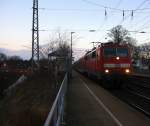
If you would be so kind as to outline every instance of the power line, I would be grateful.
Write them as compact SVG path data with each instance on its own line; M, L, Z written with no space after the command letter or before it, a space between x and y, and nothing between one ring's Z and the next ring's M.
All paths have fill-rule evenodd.
M109 9L117 11L121 11L122 13L123 18L121 22L118 24L121 24L127 19L130 17L133 19L134 15L134 13L142 13L140 12L145 13L141 11L146 10L150 9L150 8L140 8L148 1L150 0L145 0L140 3L135 9L122 9L116 8L119 3L120 4L122 1L120 0L119 1L117 5L116 4L116 7L112 7L107 6L100 4L87 0L82 0L82 1L87 3L90 4L95 5L100 7L105 8L105 16L107 16L107 12L106 9ZM126 16L125 17L125 13L126 11L130 11L130 14Z
M88 32L95 29L63 29L63 31L75 31L84 32ZM38 31L44 32L51 31L56 31L56 29L42 29ZM109 31L107 30L102 30L98 29L100 30L94 30L97 31Z
M111 7L95 3L92 5L98 4L95 6L98 6L104 9L53 9L43 8L39 8L42 10L57 11L80 11L78 12L82 11L80 12L84 11L82 12L95 11L102 11L106 12L105 15L106 17L107 13L106 15L107 11L107 9L109 9L113 11L117 12L121 13L119 12L123 13L124 11L124 20L126 20L125 17L126 19L125 14L126 11L137 13L143 13L148 10L150 9L150 8L140 8L149 0L145 0L141 3L140 4L136 9L123 9L125 10L114 7ZM91 2L93 3L92 1L86 0L81 0L83 1L87 3L87 2L91 4ZM122 1L123 0L119 0L117 4L120 4ZM104 23L103 21L102 26L106 23L106 20L104 20ZM47 31L51 31L49 30L44 30ZM82 30L80 31L85 31L86 30ZM72 30L75 31L76 31L76 30ZM111 13L113 13L112 11ZM99 31L98 29L97 31ZM130 15L131 17L131 14ZM81 30L78 30L79 31Z
M83 2L93 5L106 9L114 10L118 11L122 11L120 12L125 11L132 11L145 10L149 10L150 8L145 8L139 9L144 3L148 1L148 0L143 1L136 9L123 9L115 8L108 6L104 6L106 5L99 4L95 2L93 2L89 0L82 0Z
M134 13L134 18L137 17L137 16L141 18L142 17L142 15L141 16L139 15L140 13L143 14L144 13L146 14L147 12L150 13L150 12L147 11L145 12L146 11L142 12L141 10L140 12L136 12ZM143 22L143 19L145 21L145 19L149 18L149 15L142 18L142 20L138 21L139 22L142 23ZM133 25L132 26L130 25L130 28L133 28ZM146 6L147 7L150 4L148 3ZM137 27L137 22L136 22L136 25L134 25L135 26ZM130 24L132 24L131 22ZM137 13L138 13L138 16ZM137 21L137 20L136 20Z
M132 12L134 12L138 10L143 10L144 8L142 9L139 8L141 7L148 1L150 0L145 0L139 4L136 8L137 9L133 9ZM131 16L131 14L128 15L123 18L123 20L118 24L121 24ZM145 9L149 9L147 8L145 8Z
M39 10L43 10L52 11L77 11L81 12L84 11L82 12L86 11L84 12L93 11L104 11L104 9L60 9L54 8L56 9L48 8L39 8Z
M121 4L123 0L119 0L115 7L116 9L119 5L120 7L120 3Z
M142 27L143 27L148 24L150 20L149 17L150 18L150 14L149 14L143 17L143 18L140 18L140 20L138 20L138 21L136 20L137 22L135 22L136 24L133 26L130 27L131 29L133 29L133 27L135 27L135 29L139 29L139 30L142 29ZM143 24L143 21L146 21L146 23ZM142 24L142 25L139 25L139 24ZM137 27L140 27L140 28L137 28ZM146 21L148 19L148 21ZM137 26L138 25L138 26Z
M39 8L39 10L48 11L54 12L52 11L59 12L93 12L91 11L95 12L99 12L101 11L105 12L106 11L107 13L107 8L101 9L62 9L54 8L56 9L48 8ZM130 10L130 12L139 13L150 13L150 11L146 11L149 10L150 10L150 8L144 8L142 9L134 10ZM111 12L116 13L120 13L120 11L116 11L114 10ZM126 11L127 10L122 10L121 13L124 11L125 13Z
M119 0L115 7L115 8L119 6L121 4L122 0ZM106 23L104 19L104 23L100 28L103 26L104 26L105 22L106 24L107 22ZM104 38L105 35L104 35L100 38ZM112 11L111 12L112 14ZM111 14L111 16L112 16L112 15ZM110 17L109 16L109 18L110 18Z
M109 7L104 5L99 4L88 0L82 0L83 2L93 5L100 7L114 10L121 11L121 9Z
M150 19L142 25L138 30L142 30L146 28L149 28L150 26L149 27L145 26L150 23Z

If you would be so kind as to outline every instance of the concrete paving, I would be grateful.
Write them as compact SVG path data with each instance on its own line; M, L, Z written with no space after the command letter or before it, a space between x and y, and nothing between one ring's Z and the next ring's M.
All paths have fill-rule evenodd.
M66 107L65 111L66 111L65 121L67 126L150 126L150 120L145 116L139 112L129 106L110 94L110 93L102 88L98 85L93 83L92 81L86 80L86 79L75 72L73 72L73 78L68 88L67 99Z

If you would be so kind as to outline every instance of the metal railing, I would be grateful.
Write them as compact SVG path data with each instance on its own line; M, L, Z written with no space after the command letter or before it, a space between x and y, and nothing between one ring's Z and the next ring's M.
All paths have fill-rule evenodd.
M55 100L50 111L46 120L44 124L44 126L59 126L62 120L63 120L64 108L64 103L66 91L67 89L68 77L67 72L66 74L60 88Z

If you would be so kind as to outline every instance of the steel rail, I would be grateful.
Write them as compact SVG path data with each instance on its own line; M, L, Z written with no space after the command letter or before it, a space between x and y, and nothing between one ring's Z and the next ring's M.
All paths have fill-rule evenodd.
M138 104L129 103L129 104L142 112L148 116L150 116L150 112L145 111L141 106L137 105Z
M127 91L133 94L145 99L150 101L150 97L145 96L139 93L132 91L131 91L128 89L126 89Z
M132 74L132 77L137 77L140 78L138 77L150 79L150 76L141 74Z
M137 103L133 103L135 102L131 101L131 98L129 101L129 99L121 98L122 100L126 102L126 103L130 105L134 108L140 111L146 115L150 117L150 112L146 111L142 106ZM145 99L149 101L150 101L150 98L140 94L134 92L129 90L130 89L125 89L125 91L129 92L131 94Z
M129 82L130 80L132 84L136 85L141 87L150 89L150 76L137 75L133 75L129 78ZM136 79L139 81L134 81Z
M144 83L144 85L142 82L142 84L138 82L139 83L135 82L131 82L131 84L139 87L146 88L150 89L150 83L149 85Z

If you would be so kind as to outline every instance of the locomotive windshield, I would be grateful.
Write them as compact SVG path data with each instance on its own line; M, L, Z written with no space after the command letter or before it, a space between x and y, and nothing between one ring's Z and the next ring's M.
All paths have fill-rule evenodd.
M116 56L116 48L104 48L104 56L105 56L109 57Z
M117 48L113 48L108 47L104 48L104 56L109 57L119 56L122 57L127 57L128 55L128 49L126 48L119 48L121 47Z
M123 57L127 57L128 55L128 49L126 48L117 48L117 56Z

